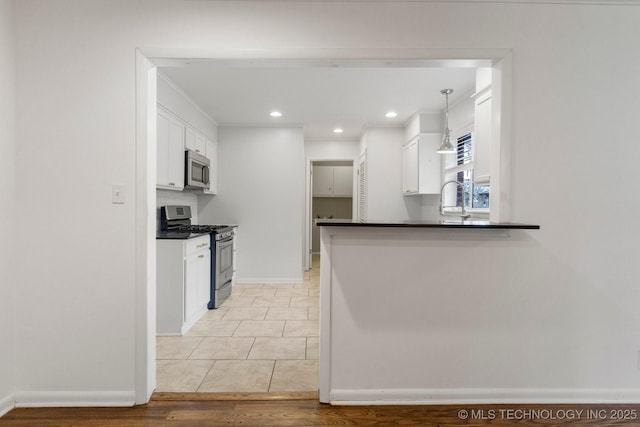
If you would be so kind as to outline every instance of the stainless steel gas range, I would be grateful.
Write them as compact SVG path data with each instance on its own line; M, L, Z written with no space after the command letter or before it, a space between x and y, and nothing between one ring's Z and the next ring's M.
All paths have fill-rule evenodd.
M234 226L224 225L197 225L191 224L191 206L161 206L160 231L157 238L173 239L185 239L195 235L210 234L211 242L210 246L211 252L211 277L209 309L218 308L228 298L232 291L233 259Z

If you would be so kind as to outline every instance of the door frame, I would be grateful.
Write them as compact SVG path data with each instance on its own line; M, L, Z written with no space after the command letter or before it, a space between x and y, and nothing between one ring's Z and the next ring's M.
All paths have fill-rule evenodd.
M313 163L321 161L324 162L351 162L355 172L355 165L356 159L351 157L335 157L331 156L323 157L309 157L307 156L305 160L305 198L304 221L305 226L303 251L304 267L305 271L310 269L312 265L312 243L313 221L312 215L313 209ZM355 197L352 197L352 218L355 213L356 206L355 201ZM352 173L352 191L356 189L355 183L356 181L355 177Z
M254 49L242 48L157 48L139 47L135 53L135 111L136 135L135 150L136 154L135 187L135 321L134 332L135 388L136 404L143 404L148 402L155 388L156 383L155 338L156 288L155 265L155 215L156 143L155 139L156 83L158 66L183 64L187 61L207 59L246 60L278 60L299 61L312 65L320 61L343 61L384 64L388 62L417 64L424 67L492 67L494 72L492 88L493 97L494 126L491 175L492 189L491 211L490 220L495 221L510 221L510 166L512 86L513 65L512 50L507 48L472 48L468 49L448 48L431 49L427 48L266 48ZM328 402L331 376L327 358L330 354L330 348L322 348L320 356L320 401ZM332 325L321 325L326 328Z

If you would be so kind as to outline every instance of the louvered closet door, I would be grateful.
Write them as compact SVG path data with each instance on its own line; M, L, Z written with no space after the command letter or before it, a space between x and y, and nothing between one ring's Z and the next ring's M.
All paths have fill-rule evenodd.
M366 221L367 188L367 171L366 156L366 152L359 157L358 162L358 213L357 217L359 222L363 222Z

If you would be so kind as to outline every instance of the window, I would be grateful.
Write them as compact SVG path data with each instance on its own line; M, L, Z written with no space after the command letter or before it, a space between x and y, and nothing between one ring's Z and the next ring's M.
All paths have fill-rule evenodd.
M467 209L471 209L488 212L489 206L490 184L474 184L474 167L473 134L471 125L463 129L455 139L457 152L453 155L447 155L445 159L444 182L455 180L463 184L462 189L460 186L449 184L445 189L443 204L445 206L445 210L452 211L455 206L458 211L464 199L464 205Z

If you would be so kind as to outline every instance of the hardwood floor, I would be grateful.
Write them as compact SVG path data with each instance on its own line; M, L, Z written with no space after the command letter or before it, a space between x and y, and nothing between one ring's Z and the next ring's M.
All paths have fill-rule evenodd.
M435 427L466 426L555 426L561 425L582 426L640 426L640 405L449 405L419 406L334 406L319 404L316 399L300 400L278 400L275 394L271 400L224 400L221 395L199 395L201 400L183 400L190 396L176 394L170 401L171 395L165 395L145 405L131 408L17 408L0 418L0 426L30 427L35 426L116 426L121 427L140 426L285 426L355 425L360 426L431 426ZM247 395L248 398L260 398L256 395Z

